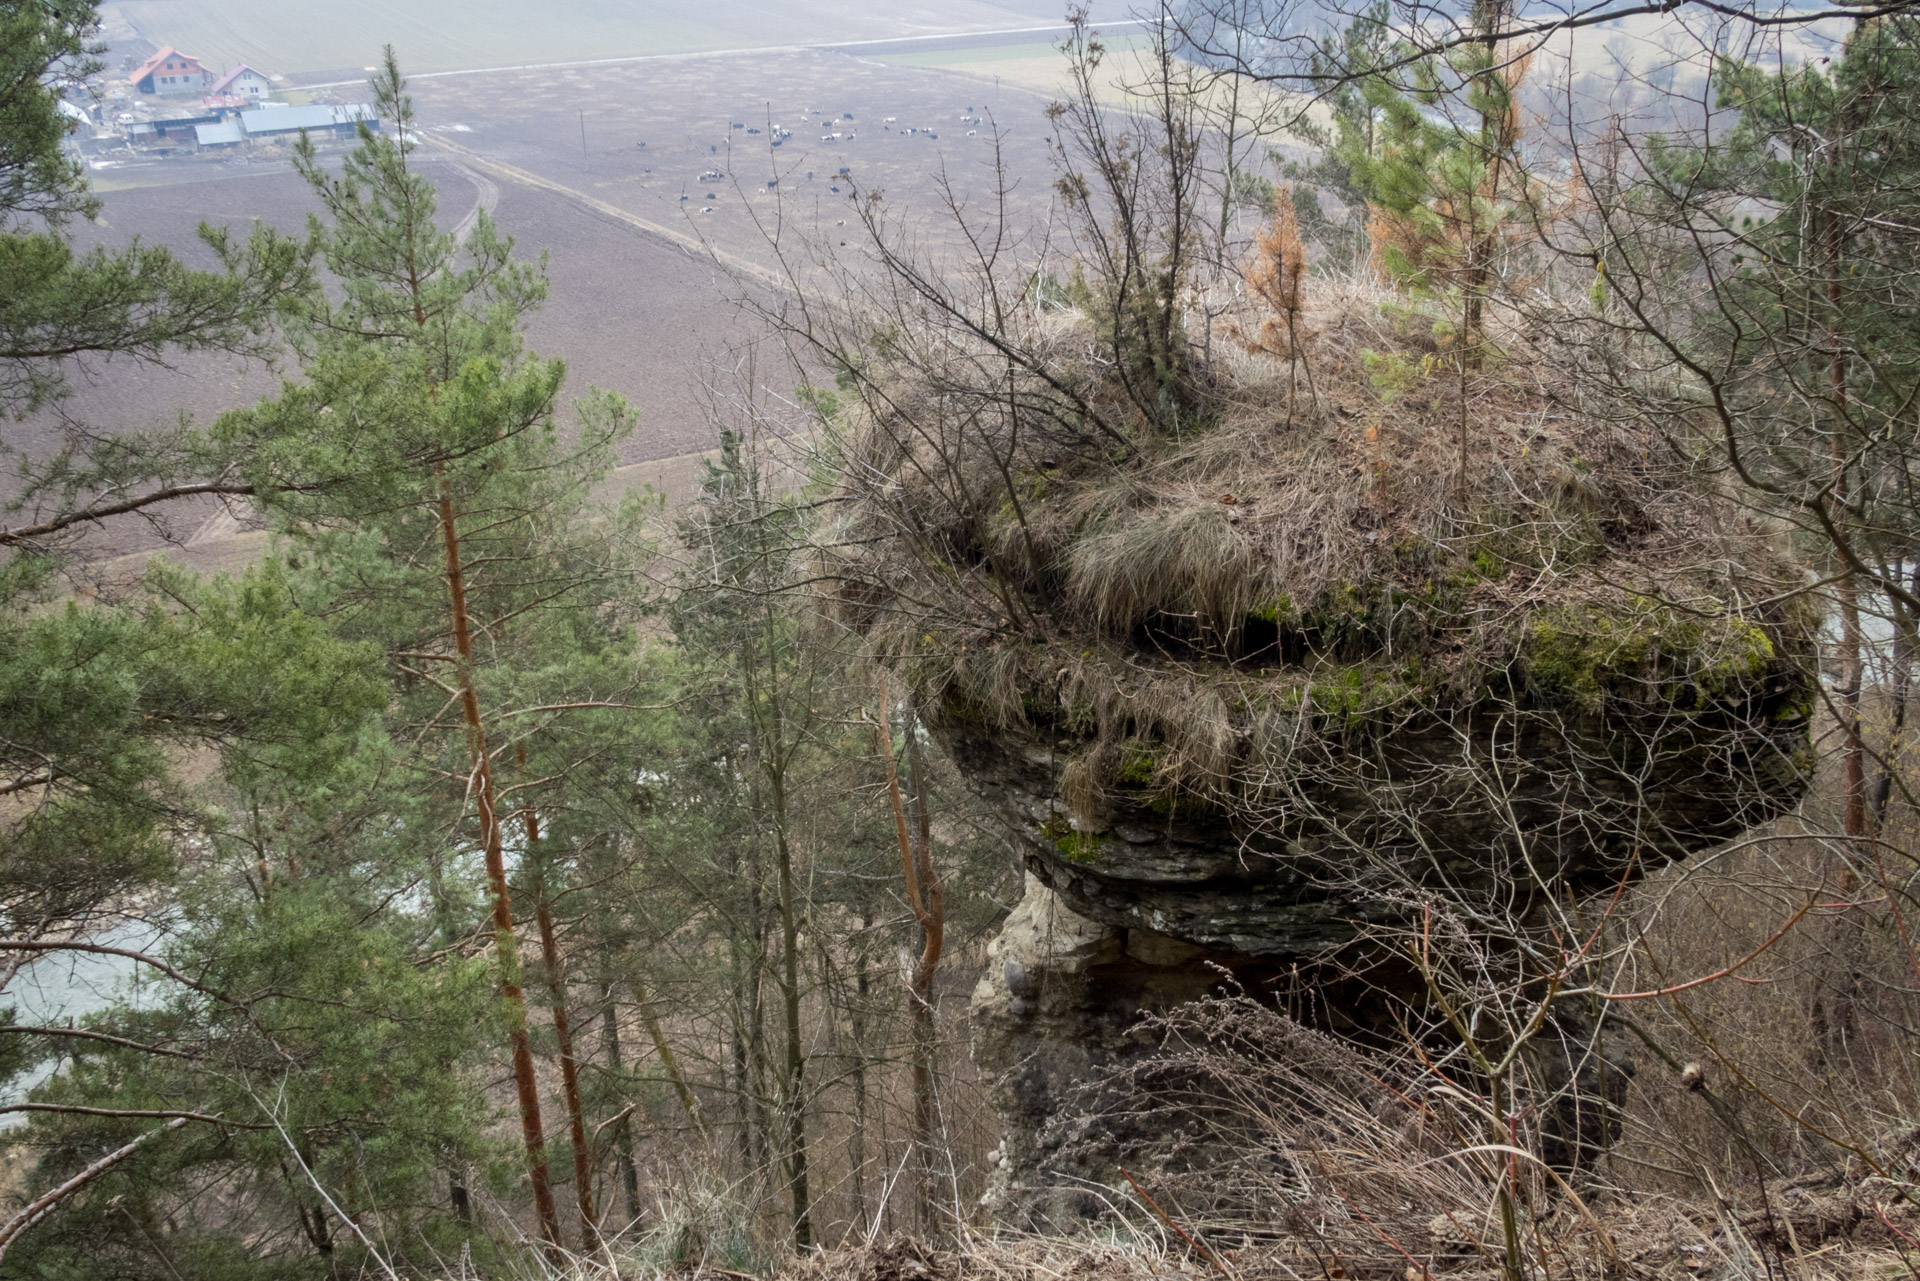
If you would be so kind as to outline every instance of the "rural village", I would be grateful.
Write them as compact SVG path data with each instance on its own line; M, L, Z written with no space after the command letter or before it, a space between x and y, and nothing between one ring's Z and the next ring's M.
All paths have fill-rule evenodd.
M240 62L215 73L194 56L163 45L141 61L122 57L122 75L70 86L63 107L76 126L69 144L77 159L95 171L158 161L245 164L284 159L292 142L303 134L323 148L351 146L361 121L378 130L383 126L373 106L335 88L303 89ZM841 179L852 179L852 165L830 165L843 147L851 154L862 129L854 113L810 106L793 112L797 127L831 150L818 172L807 168L796 179L801 184L819 181L829 195L843 195ZM795 130L769 118L757 123L735 118L716 123L705 153L712 159L762 148L774 155L795 136ZM937 123L906 123L891 114L866 124L867 133L934 143L944 127L955 136L978 138L985 119L970 102ZM694 190L729 181L727 169L710 166L684 178L679 200L703 215L713 212L718 192ZM471 127L452 122L428 128L468 133ZM587 151L587 120L581 111L582 153ZM647 138L632 141L635 151L646 152ZM765 179L766 190L780 186L780 177ZM698 153L698 142L679 150ZM664 153L658 148L642 161Z

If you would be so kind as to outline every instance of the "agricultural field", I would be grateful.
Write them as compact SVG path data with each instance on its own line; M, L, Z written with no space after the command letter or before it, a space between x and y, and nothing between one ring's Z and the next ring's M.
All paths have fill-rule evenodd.
M661 244L547 190L490 182L447 157L426 154L421 160L440 188L444 223L458 223L486 193L492 215L526 258L547 255L552 298L529 324L529 344L536 352L568 359L570 387L578 394L592 385L621 391L641 409L642 427L623 462L705 448L697 403L678 390L678 371L693 366L704 341L727 325L710 265L676 246ZM211 265L196 248L195 227L203 220L244 235L253 219L297 234L314 205L305 185L288 170L220 175L197 182L173 181L108 190L103 218L85 238L108 243L132 234L180 248L201 265ZM99 369L66 408L89 426L137 428L163 426L183 411L201 421L272 392L276 375L263 365L187 356L170 369L112 363ZM30 448L51 446L54 423L24 437Z
M996 153L1014 179L1009 211L1017 226L1039 227L1051 195L1045 104L1064 89L1065 59L1046 36L971 34L937 40L683 57L415 78L411 86L425 142L419 157L437 176L449 225L485 205L527 256L546 255L553 297L529 329L534 349L567 358L573 390L605 386L629 397L641 422L624 455L621 483L653 483L682 494L713 437L702 386L753 331L739 297L764 290L776 264L775 239L791 263L861 258L855 200L875 194L929 255L955 244L950 220L938 214L949 186L976 219L986 216ZM202 218L242 230L253 218L296 231L313 204L281 154L265 147L243 157L125 161L94 172L107 208L87 238L114 244L134 235L193 251L195 226ZM67 412L90 428L110 431L162 425L184 412L200 422L271 392L273 370L192 358L169 370L115 365L95 370ZM191 543L189 559L222 565L252 545L211 508L181 513L169 535ZM1143 72L1141 38L1119 29L1108 35L1107 91ZM69 425L51 417L16 427L13 438L32 453L53 448ZM121 11L212 13L212 0L126 0ZM123 552L153 545L159 532L130 522L108 541ZM354 101L364 96L357 79L307 90L316 101ZM1634 31L1604 33L1616 57L1639 51ZM249 40L279 40L270 23L248 21ZM797 378L784 370L768 387L783 394Z
M1060 21L1065 7L1056 0L907 0L878 6L851 0L728 0L723 5L691 0L548 0L534 20L527 5L511 0L411 0L400 6L377 0L344 0L322 7L282 0L116 0L101 7L108 35L118 45L132 36L154 45L170 44L219 69L240 61L295 83L352 74L374 61L382 44L392 43L415 72L424 73L888 38L1024 27Z
M810 50L419 79L411 86L425 143L417 154L441 191L443 222L456 225L484 204L526 257L546 256L552 297L528 328L533 350L566 358L574 395L596 385L623 393L640 414L617 481L684 495L713 436L702 387L754 330L737 304L744 293L762 292L774 260L771 235L799 260L860 255L853 200L876 191L930 251L952 242L950 228L934 217L943 180L964 196L984 196L992 184L993 130L972 117L998 121L1004 162L1017 178L1011 212L1017 220L1041 222L1050 193L1045 95L953 75L937 67L894 66L844 53ZM243 157L124 160L94 171L106 208L82 242L115 244L136 235L199 255L193 230L202 219L243 233L253 219L296 232L315 204L280 150L261 146ZM169 370L115 363L93 370L65 411L93 431L152 428L187 414L199 422L272 393L275 371L211 358L186 358ZM259 542L210 505L176 513L166 531L129 521L101 542L103 554L137 554L167 537L189 544L182 555L205 568L231 566L255 552ZM31 453L54 448L69 424L45 416L15 428L11 438ZM786 394L798 377L781 369L765 380L773 393ZM316 91L319 98L356 99L356 87Z
M882 193L889 208L920 220L936 205L942 180L965 192L985 194L994 154L989 117L1000 122L1003 163L1021 180L1017 211L1038 212L1048 194L1046 97L1008 86L998 93L978 82L821 51L795 51L750 58L711 58L673 62L422 80L413 87L416 109L429 139L473 162L510 166L590 207L682 246L705 246L726 262L752 272L775 266L768 237L818 237L829 251L860 239L845 232L857 194ZM512 185L530 180L497 169L492 175Z
M966 47L882 52L875 57L891 66L922 68L1026 91L1046 97L1057 97L1067 89L1069 62L1057 41L1030 41L1016 44L983 44ZM1118 104L1126 99L1124 85L1141 83L1144 76L1143 54L1151 47L1147 35L1121 33L1101 37L1107 51L1096 86L1105 101Z

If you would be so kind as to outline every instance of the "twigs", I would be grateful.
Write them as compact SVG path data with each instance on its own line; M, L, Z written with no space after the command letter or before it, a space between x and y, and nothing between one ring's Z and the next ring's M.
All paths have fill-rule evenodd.
M1645 991L1621 993L1600 992L1601 999L1611 1002L1620 1002L1670 996L1730 977L1736 976L1737 972L1779 943L1792 929L1817 903L1817 899L1812 899L1794 913L1765 941L1737 961L1709 974L1679 983Z
M309 1166L292 1137L282 1124L276 1111L257 1096L249 1086L247 1091L271 1122L271 1128L278 1133L289 1153L315 1192L340 1221L359 1239L362 1245L391 1281L402 1281L391 1264L367 1236L355 1218L342 1210Z
M1151 1210L1177 1234L1197 1253L1229 1281L1238 1281L1213 1251L1200 1243L1174 1220L1123 1166L1120 1171L1129 1184Z
M158 957L137 950L77 941L29 940L0 940L0 951L48 952L76 952L119 957L132 960L157 970L186 987L230 1005L240 1005L244 1003L206 986Z

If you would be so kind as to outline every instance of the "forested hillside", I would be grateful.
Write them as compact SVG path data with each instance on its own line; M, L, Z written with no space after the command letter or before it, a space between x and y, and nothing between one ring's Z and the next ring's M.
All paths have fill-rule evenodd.
M304 231L202 232L214 269L151 243L78 251L75 230L99 211L61 109L98 91L97 14L87 0L0 0L0 410L62 431L9 434L0 563L0 1021L1 1278L941 1277L1897 1277L1920 1267L1920 840L1907 726L1920 624L1920 14L1905 0L1816 11L1697 5L1276 7L1207 0L1157 12L1118 89L1100 32L1071 14L1068 93L1048 111L1048 172L1017 172L996 120L943 201L903 203L847 174L843 220L765 223L767 272L709 246L734 301L733 342L701 365L710 455L684 501L611 481L637 414L527 342L530 317L574 305L488 216L443 212L400 60L388 46L350 143L300 136L291 161L319 208ZM253 405L155 432L66 414L77 387L201 352L272 362L276 390ZM267 541L244 570L208 575L101 535L216 504ZM1582 32L1658 13L1674 66L1595 62Z

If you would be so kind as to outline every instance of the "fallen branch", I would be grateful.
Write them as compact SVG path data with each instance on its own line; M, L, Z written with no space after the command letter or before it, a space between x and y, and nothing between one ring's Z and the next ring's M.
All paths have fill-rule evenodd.
M190 1060L199 1057L188 1052L144 1043L87 1029L46 1026L0 1024L0 1033L9 1034L61 1037L93 1041L152 1054Z
M182 1121L197 1121L240 1129L263 1130L272 1127L231 1121L223 1117L185 1110L157 1109L117 1109L42 1103L20 1103L0 1107L0 1114L35 1112L138 1119L178 1119Z
M0 1258L4 1258L6 1251L18 1236L45 1217L63 1200L130 1156L148 1140L186 1125L194 1116L181 1115L146 1133L90 1164L73 1177L42 1195L0 1226Z

